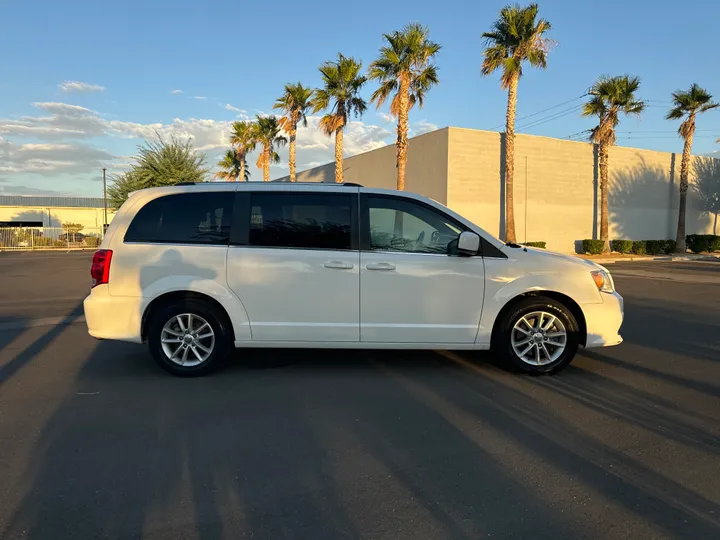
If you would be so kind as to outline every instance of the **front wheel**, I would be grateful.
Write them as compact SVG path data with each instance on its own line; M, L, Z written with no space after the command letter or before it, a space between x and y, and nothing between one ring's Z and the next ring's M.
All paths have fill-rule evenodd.
M493 339L493 350L505 357L513 366L524 372L532 374L545 374L554 373L562 369L572 361L578 349L580 340L578 323L572 313L562 304L552 299L538 296L527 298L517 303L503 318Z
M177 376L196 376L205 374L218 367L229 355L232 345L227 321L216 308L205 302L194 299L185 299L162 307L155 312L150 321L148 335L149 346L155 360L163 369Z

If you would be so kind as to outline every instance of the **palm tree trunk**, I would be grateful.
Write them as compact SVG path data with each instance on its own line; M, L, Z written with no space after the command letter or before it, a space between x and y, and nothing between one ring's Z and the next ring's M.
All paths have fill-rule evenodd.
M245 181L245 156L243 155L238 155L240 162L240 173L238 178L237 181Z
M263 150L263 181L268 182L270 178L270 150L269 146L265 146Z
M685 140L681 164L679 192L680 192L677 233L676 238L676 252L683 253L687 252L686 243L686 214L687 198L690 157L694 134L694 129L691 129Z
M335 137L335 179L336 183L343 183L343 157L342 153L343 147L343 125L336 130Z
M601 203L600 222L600 240L604 241L603 253L610 253L609 235L608 198L608 174L609 146L607 142L600 142L598 150L598 163L600 182Z
M405 190L405 173L407 158L407 148L408 144L407 140L408 126L409 100L409 82L407 77L402 77L400 82L398 118L396 148L397 146L397 158L396 162L397 168L397 190Z
M506 227L505 236L507 242L516 242L514 211L514 151L515 133L514 134L517 99L517 91L519 75L515 74L511 80L508 89L508 100L506 116L506 144L505 167L505 192L506 214Z
M296 181L296 144L297 124L293 123L290 131L289 144L289 159L290 179L291 183Z

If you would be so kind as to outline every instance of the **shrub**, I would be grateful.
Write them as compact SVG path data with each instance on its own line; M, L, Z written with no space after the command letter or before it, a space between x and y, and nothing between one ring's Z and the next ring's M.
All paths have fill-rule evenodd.
M666 240L649 240L645 241L647 253L653 255L665 254L668 241Z
M545 249L546 247L546 242L544 241L539 241L535 242L527 242L522 245L524 245L530 247L535 247Z
M89 236L84 238L87 247L89 247L96 248L100 246L101 242L101 238Z
M720 250L720 236L715 235L711 235L710 241L709 244L709 251L714 252L719 252Z
M611 249L616 252L626 254L632 251L633 240L611 240Z
M689 249L694 253L699 253L710 250L710 244L712 235L706 235L692 234L686 236L686 244Z
M632 247L632 253L638 255L642 255L646 254L647 250L647 246L645 241L634 241Z
M582 241L582 245L583 253L594 255L602 254L604 245L604 241L600 240L586 239Z
M675 240L668 240L665 242L664 253L666 254L670 254L675 252L676 246L677 245Z

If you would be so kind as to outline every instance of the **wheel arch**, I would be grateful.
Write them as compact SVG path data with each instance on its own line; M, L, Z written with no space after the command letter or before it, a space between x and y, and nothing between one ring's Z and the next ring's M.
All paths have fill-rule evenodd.
M573 315L578 325L580 336L580 345L585 346L587 339L587 328L584 314L579 304L569 296L559 292L547 290L541 290L539 291L532 291L520 294L514 297L505 304L498 313L494 322L491 337L491 344L495 339L502 321L508 312L519 302L529 297L548 298L555 300L567 308Z
M177 290L164 293L153 299L144 310L141 321L141 337L143 342L147 340L148 323L151 319L154 312L163 306L187 299L195 299L207 303L217 310L230 330L232 340L235 341L235 330L230 316L224 306L218 301L209 295L199 292L183 290Z

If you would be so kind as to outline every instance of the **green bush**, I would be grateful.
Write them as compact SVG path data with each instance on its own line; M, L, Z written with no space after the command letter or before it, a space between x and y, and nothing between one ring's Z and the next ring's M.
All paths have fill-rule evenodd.
M649 240L645 241L647 253L653 255L665 254L668 241L666 240Z
M677 245L675 240L667 240L665 243L664 252L665 254L669 254L674 253Z
M586 239L582 241L582 245L583 253L594 255L602 254L604 245L604 241L600 240Z
M632 253L638 255L643 255L647 253L647 248L646 241L634 241L633 244L632 249Z
M87 236L89 237L85 237L85 244L87 247L91 247L96 248L100 246L101 242L101 238L97 237Z
M692 234L686 236L686 246L694 253L699 253L709 251L710 247L711 239L713 235L708 235Z
M621 240L611 240L611 249L616 252L626 254L630 253L632 250L633 240Z
M709 251L714 252L720 252L720 236L715 235L711 235L711 238L709 244Z
M539 241L535 242L527 242L522 245L524 245L530 247L535 247L545 249L546 247L546 242L544 241Z

